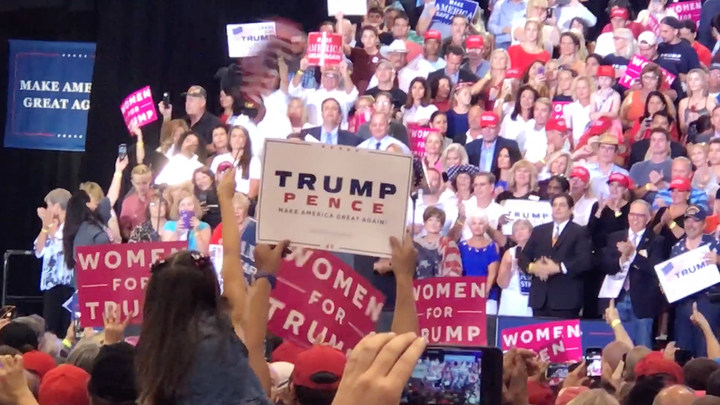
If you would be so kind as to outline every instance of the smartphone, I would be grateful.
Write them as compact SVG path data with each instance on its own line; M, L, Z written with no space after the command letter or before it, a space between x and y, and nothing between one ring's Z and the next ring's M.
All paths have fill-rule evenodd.
M72 321L73 330L74 336L76 341L78 341L82 338L83 332L83 330L80 324L80 322L78 318L74 318Z
M180 214L180 220L182 221L184 230L188 230L192 228L190 224L191 220L195 215L193 211L181 211Z
M587 376L593 378L598 378L602 376L602 348L588 348L585 352L585 359L587 371Z
M688 362L693 359L693 357L692 352L691 352L687 350L681 350L679 349L675 351L675 362L681 366L682 368Z
M163 99L162 101L165 108L168 108L170 103L169 94L170 93L165 92L163 95Z
M551 385L557 385L567 378L569 371L569 365L564 363L551 363L548 367L546 371L546 378Z
M122 160L126 158L127 156L127 144L123 143L118 146L118 159Z
M546 12L546 15L547 19L551 19L553 15L553 10L552 8L548 8Z
M474 348L466 347L428 346L420 358L402 395L400 403L413 405L436 404L468 405L497 404L502 402L502 366L503 354L498 348L480 347Z
M546 70L544 66L541 66L537 68L537 74L540 75L545 75L546 71Z

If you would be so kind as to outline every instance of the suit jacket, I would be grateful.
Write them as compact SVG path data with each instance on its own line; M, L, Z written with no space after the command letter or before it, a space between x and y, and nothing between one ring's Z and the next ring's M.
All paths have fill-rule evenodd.
M482 148L484 142L482 138L479 138L470 142L465 145L469 160L469 164L479 167ZM496 137L496 143L492 161L491 172L495 172L497 168L497 161L499 153L503 148L514 148L519 151L518 143L514 140L507 139L500 136Z
M552 276L545 282L533 276L529 296L529 305L534 309L567 310L580 309L583 305L583 282L582 273L591 270L592 264L591 244L590 239L585 228L569 220L553 247L552 242L552 235L554 231L554 222L540 225L535 227L525 247L520 253L518 261L520 269L527 271L529 264L538 260L544 256L559 264L564 264L568 274L560 273Z
M650 229L646 229L638 245L636 254L629 268L628 275L630 282L629 292L634 313L637 318L653 318L660 314L664 300L654 266L666 260L664 249L664 238L653 233ZM608 245L603 249L600 268L603 273L609 275L614 275L620 272L620 254L617 248L617 243L628 239L628 229L612 233L608 236ZM606 308L609 304L609 299L601 299L601 308Z
M351 132L340 129L338 129L337 140L337 145L354 146L359 145L362 141L362 139ZM316 139L322 142L322 126L310 128L301 131L301 135L310 135Z
M470 82L474 83L480 80L475 74L463 69L459 69L459 83ZM445 69L443 68L429 74L427 80L428 83L431 83L433 79L437 79L443 76L446 76Z

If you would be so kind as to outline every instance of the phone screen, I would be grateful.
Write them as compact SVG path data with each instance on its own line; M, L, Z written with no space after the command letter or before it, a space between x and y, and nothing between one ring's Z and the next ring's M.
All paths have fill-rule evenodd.
M586 352L585 357L587 372L587 377L600 377L602 374L602 370L601 349L587 349Z
M480 404L481 388L482 350L458 350L446 351L442 349L428 349L423 354L413 372L401 399L401 404L463 404L476 405Z
M568 372L569 372L567 364L559 363L554 363L549 365L546 371L546 378L551 385L557 385L567 378Z
M127 156L127 145L123 143L124 144L120 144L118 148L118 158L122 160L123 159Z
M546 72L545 67L541 66L537 68L537 74L540 75L545 75Z

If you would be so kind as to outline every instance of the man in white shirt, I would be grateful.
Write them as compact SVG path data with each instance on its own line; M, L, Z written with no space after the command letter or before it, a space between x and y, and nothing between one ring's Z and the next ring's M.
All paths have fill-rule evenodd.
M439 31L430 29L426 32L424 37L423 54L418 62L418 67L426 71L428 74L444 68L446 65L446 61L439 56L442 39L442 37Z
M516 139L521 151L527 159L532 162L536 162L542 159L545 155L547 146L546 125L548 123L552 109L552 103L550 99L546 98L539 98L534 105L533 119L529 120L524 131L520 133Z
M590 180L590 174L588 170L581 166L575 166L570 173L570 193L575 203L573 211L573 221L579 225L583 226L587 226L589 219L592 214L592 208L597 199L588 195L588 192Z
M370 130L372 137L364 141L357 146L358 148L367 149L372 149L384 151L387 150L390 145L396 145L402 149L404 153L412 153L406 145L389 135L389 118L387 114L380 112L375 112L372 116L370 122Z
M413 210L412 200L407 215L407 225L413 226L415 235L425 235L424 224L424 212L429 207L434 206L443 210L446 215L446 220L441 234L446 235L454 224L458 216L458 212L457 203L455 199L442 201L441 199L442 187L442 176L438 171L432 168L428 168L426 173L429 192L418 191L418 196Z
M488 225L493 229L497 229L499 220L502 215L506 213L505 209L494 201L493 191L496 180L495 176L491 173L482 172L475 177L473 183L473 197L467 200L462 203L463 208L460 215L457 224L458 229L453 228L453 232L461 232L463 241L472 237L472 233L469 226L465 226L465 218L469 218L483 214L488 217ZM463 217L462 213L463 209L465 214Z
M352 82L345 61L341 62L338 69L331 67L323 67L321 85L319 89L306 89L302 87L302 76L309 65L308 60L304 57L300 63L300 69L294 77L289 86L289 95L302 98L306 102L308 121L314 125L320 125L322 121L321 105L327 98L335 98L340 104L343 110L342 128L347 129L347 122L348 112L354 105L358 97L358 91ZM344 83L344 88L339 88L340 80L340 74Z
M609 191L607 183L609 176L613 173L620 173L629 177L628 171L614 163L618 152L622 153L625 147L619 143L618 138L614 135L610 133L605 133L598 139L597 158L597 163L587 163L583 166L589 171L591 178L591 186L593 193L598 199L609 197Z
M529 150L526 154L526 159L535 164L538 171L542 170L550 158L556 151L569 150L569 141L570 131L566 123L565 119L561 117L556 118L552 118L546 123L545 130L547 143L544 150ZM539 160L535 158L542 156Z
M466 145L477 139L482 139L481 116L482 118L483 110L480 106L476 105L470 108L467 115L468 119L468 125L469 129L465 134L465 140L460 135L456 136L455 142Z

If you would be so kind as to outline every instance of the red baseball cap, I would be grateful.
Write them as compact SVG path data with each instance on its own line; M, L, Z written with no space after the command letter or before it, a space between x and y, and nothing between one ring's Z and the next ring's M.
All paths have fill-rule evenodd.
M671 360L667 360L662 352L653 351L641 359L635 366L634 371L637 378L644 376L651 376L661 374L665 374L674 377L675 384L684 384L684 378L683 369L678 364Z
M424 36L425 41L432 39L440 41L442 41L442 36L440 32L436 30L427 30Z
M24 368L29 371L36 373L41 379L51 370L57 367L57 363L49 354L38 351L30 351L23 355Z
M505 73L505 79L518 79L522 78L522 72L517 68L509 68Z
M573 178L578 178L584 182L585 183L589 183L590 179L590 174L588 170L584 167L580 166L575 166L571 171L570 176L571 180Z
M480 124L481 128L490 127L497 127L500 121L499 116L495 113L490 111L486 111L482 113L480 120Z
M466 38L466 49L480 49L484 47L484 40L482 36L480 35L471 35Z
M687 178L675 177L671 182L669 186L670 191L671 190L676 190L686 192L693 190L690 182Z
M603 65L598 67L597 76L600 77L609 77L614 79L615 77L615 71L613 67L609 66Z
M343 353L332 347L315 345L311 348L304 351L297 356L293 373L293 384L297 386L303 386L311 389L328 391L337 389L343 374L347 359ZM313 381L314 376L320 373L328 374L337 378L335 382L321 383Z
M39 389L38 400L39 405L55 405L59 404L68 405L89 405L89 399L87 391L87 386L90 375L84 370L73 365L63 364L47 372L43 378Z
M296 362L297 358L304 350L303 348L299 346L292 342L286 340L277 347L272 353L272 358L273 362L286 362L294 364Z
M565 120L561 118L552 118L547 122L545 127L546 131L556 131L560 132L565 133L569 131L569 129Z
M613 6L610 13L610 18L620 17L626 20L630 19L629 18L629 14L627 9L617 6Z
M629 188L630 184L630 179L627 175L620 173L614 172L616 173L611 173L608 179L607 183L609 184L613 182L617 182L618 183L625 188Z

